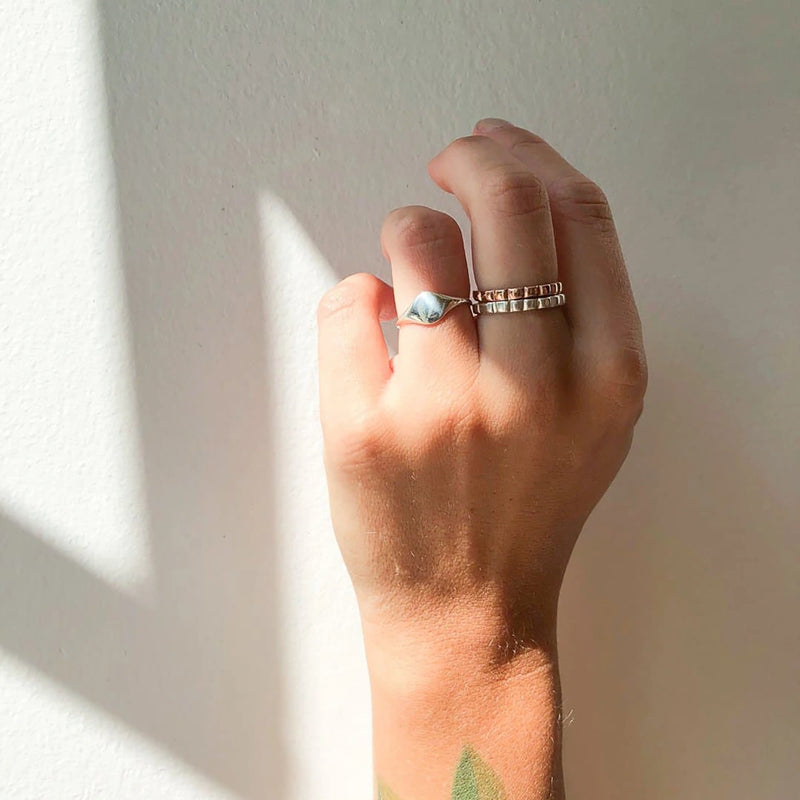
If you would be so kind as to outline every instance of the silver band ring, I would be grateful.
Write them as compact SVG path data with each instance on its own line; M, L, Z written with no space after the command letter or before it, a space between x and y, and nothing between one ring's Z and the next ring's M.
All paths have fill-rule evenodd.
M490 314L509 313L537 310L542 310L566 305L566 297L564 292L549 296L534 298L529 298L472 303L473 316L478 316Z
M437 324L453 309L464 304L470 304L470 299L455 297L430 291L424 291L417 295L409 306L398 318L396 323L398 327L405 323L411 323L429 326Z
M560 294L564 289L561 281L529 286L472 291L472 302L488 302L523 299L545 297Z

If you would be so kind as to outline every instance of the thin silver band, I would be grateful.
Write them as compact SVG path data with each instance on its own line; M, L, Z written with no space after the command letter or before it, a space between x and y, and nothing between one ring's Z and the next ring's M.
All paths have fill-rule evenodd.
M563 306L567 303L565 293L559 293L554 295L519 299L473 303L471 307L474 316L491 314L510 313L526 311L541 310Z

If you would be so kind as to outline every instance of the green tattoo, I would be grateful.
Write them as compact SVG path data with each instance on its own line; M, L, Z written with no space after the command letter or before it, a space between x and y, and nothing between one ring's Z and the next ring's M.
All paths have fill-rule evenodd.
M505 800L505 793L497 776L493 771L480 757L474 749L467 745L463 751L458 765L451 792L451 800Z
M396 794L387 787L379 779L378 784L378 793L377 800L399 800Z
M473 748L467 744L462 752L456 771L451 791L451 800L505 800L506 796L499 779L492 769L484 762ZM396 794L378 780L378 800L399 800Z

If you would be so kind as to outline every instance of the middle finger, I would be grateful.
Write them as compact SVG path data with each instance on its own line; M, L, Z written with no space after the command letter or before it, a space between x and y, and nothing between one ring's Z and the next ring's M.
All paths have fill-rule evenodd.
M455 140L429 162L428 169L433 180L444 190L454 194L464 208L471 223L473 266L479 289L507 288L553 282L559 279L553 229L546 189L528 167L497 142L485 136L467 136ZM483 316L479 319L481 351L505 362L518 362L528 354L537 359L563 345L569 335L566 318L559 308Z

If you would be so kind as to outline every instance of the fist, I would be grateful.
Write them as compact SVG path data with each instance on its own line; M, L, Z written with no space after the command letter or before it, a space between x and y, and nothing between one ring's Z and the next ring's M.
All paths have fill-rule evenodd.
M502 620L506 652L546 638L553 628L560 584L573 546L586 519L615 476L630 447L634 425L641 413L647 377L640 325L609 205L602 191L539 137L521 128L489 119L477 125L472 135L456 139L428 163L429 174L441 189L455 195L469 218L473 268L479 289L507 288L563 281L565 307L473 317L468 304L457 306L435 326L402 325L397 356L390 360L379 322L395 317L422 290L469 298L470 284L463 234L453 217L421 205L396 209L386 217L381 234L382 251L391 265L393 288L369 273L348 276L326 294L319 306L320 401L333 525L364 617L373 625L413 624L465 609Z

